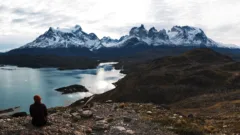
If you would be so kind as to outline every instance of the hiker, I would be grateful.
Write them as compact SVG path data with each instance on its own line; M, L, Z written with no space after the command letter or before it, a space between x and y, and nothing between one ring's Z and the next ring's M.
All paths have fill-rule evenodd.
M47 109L45 105L41 103L41 97L39 95L35 95L34 98L34 102L30 107L30 114L32 118L32 124L35 126L39 127L44 126L47 122Z

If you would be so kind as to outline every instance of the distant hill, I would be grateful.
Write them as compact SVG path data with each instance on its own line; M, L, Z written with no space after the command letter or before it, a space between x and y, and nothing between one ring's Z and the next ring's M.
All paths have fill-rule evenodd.
M5 54L0 56L0 65L15 65L21 67L28 67L37 68L50 67L62 69L85 69L94 68L98 65L100 61L98 61L95 59L91 59L83 57L75 56L65 56L47 55L33 55L35 56L29 55L23 55L25 54L17 55L7 55Z
M205 48L203 49L196 49L182 54L178 56L170 56L156 59L140 64L136 65L132 65L131 69L127 76L121 80L116 84L117 88L113 90L97 96L96 95L95 100L99 101L112 100L118 102L151 102L159 104L173 103L187 98L196 96L200 95L233 90L240 88L240 63L233 60L228 56L223 55L210 49Z

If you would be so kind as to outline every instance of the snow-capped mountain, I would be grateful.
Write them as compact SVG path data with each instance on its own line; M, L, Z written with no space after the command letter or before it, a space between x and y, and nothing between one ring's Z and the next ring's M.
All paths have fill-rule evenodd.
M48 31L47 31L42 35L40 35L37 39L32 42L29 43L24 46L20 47L23 48L59 48L78 47L84 47L90 49L90 50L97 49L101 48L103 46L101 46L99 38L93 33L88 34L81 30L83 29L78 25L77 25L71 28L62 28L64 29L59 28L53 29L55 28L50 27Z
M83 48L87 48L91 51L97 50L101 48L120 48L126 46L136 46L140 44L151 46L169 45L174 46L195 46L218 47L228 47L223 44L216 42L207 37L205 33L199 28L187 26L175 26L170 29L172 30L167 30L163 29L159 31L153 27L148 30L145 29L144 24L139 27L134 27L130 30L128 35L123 36L119 39L113 39L110 37L104 37L100 39L93 33L89 33L84 32L80 26L78 25L71 28L54 28L50 27L48 31L47 31L32 42L25 45L18 49L31 48L68 48L72 47Z

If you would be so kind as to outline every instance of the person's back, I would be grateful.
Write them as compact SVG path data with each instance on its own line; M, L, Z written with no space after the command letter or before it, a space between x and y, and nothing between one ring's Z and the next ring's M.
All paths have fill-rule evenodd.
M34 99L35 103L30 106L30 114L32 118L32 124L35 126L44 126L47 122L47 109L45 105L41 103L41 99L40 96L36 95L35 97L34 95Z

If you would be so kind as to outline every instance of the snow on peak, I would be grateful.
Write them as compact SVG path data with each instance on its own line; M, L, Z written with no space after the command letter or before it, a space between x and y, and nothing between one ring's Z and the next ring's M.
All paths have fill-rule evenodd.
M49 30L32 42L20 48L58 48L65 47L63 48L72 47L84 47L90 50L95 50L104 47L121 47L126 44L133 45L138 42L143 42L147 43L147 45L151 46L168 45L172 45L195 46L200 46L202 45L211 47L216 46L221 47L228 46L223 44L216 42L207 37L205 33L199 28L188 26L174 26L168 31L164 29L158 31L154 26L148 30L146 30L143 24L138 27L134 27L129 31L129 35L122 36L120 39L113 39L110 37L104 37L101 39L98 38L96 34L92 33L86 34L82 29L80 25L76 25L72 27L68 28L56 28L50 27ZM234 45L230 45L234 47Z
M82 29L80 25L76 25L73 27L68 28L64 27L66 28L60 28L58 27L54 30L59 31L65 33L72 33L78 31L82 31Z

